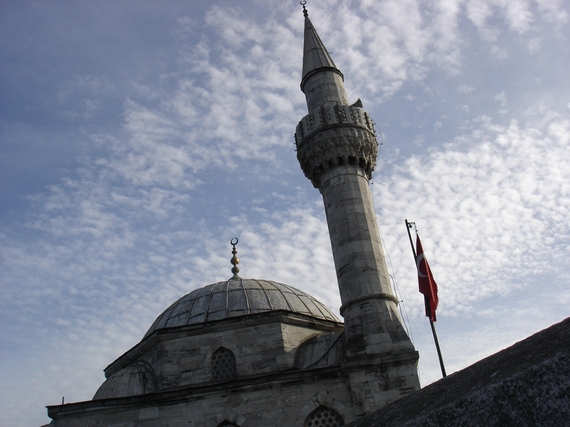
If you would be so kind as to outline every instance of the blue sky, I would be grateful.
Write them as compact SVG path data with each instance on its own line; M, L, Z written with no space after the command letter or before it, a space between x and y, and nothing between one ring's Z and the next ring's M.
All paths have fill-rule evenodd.
M176 299L195 288L231 277L231 237L239 237L240 275L283 282L312 294L337 312L340 304L320 194L303 175L295 158L293 133L306 108L300 84L303 15L298 1L113 1L87 2L6 0L0 6L0 319L3 326L0 341L0 424L9 427L49 423L44 405L91 399L104 378L102 369L140 340L155 318ZM567 217L570 209L570 97L569 6L567 2L541 0L329 1L307 3L314 25L343 74L350 102L360 98L376 123L383 145L371 188L390 265L419 357L422 385L438 380L440 373L417 282L403 219L416 222L441 293L437 329L449 374L569 316L570 234Z

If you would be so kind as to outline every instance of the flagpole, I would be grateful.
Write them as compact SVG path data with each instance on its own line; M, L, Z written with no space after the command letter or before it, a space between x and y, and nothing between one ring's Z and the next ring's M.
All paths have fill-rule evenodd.
M438 355L440 366L442 372L442 376L446 378L446 372L439 344L438 339L435 328L434 322L430 319L429 318L431 328L435 343L436 348ZM428 303L429 305L429 300Z
M412 225L410 224L414 224L416 223L409 223L406 218L405 221L405 222L408 234L411 247L414 256L414 260L418 259L417 258L416 250L415 249L413 245L413 241L411 235L410 230L412 227Z
M446 372L440 348L438 339L435 328L434 322L430 318L429 320L434 340L443 377L446 377ZM410 231L413 223L408 222L406 218L405 221L411 247L414 257L415 263L417 259L417 254L413 242ZM424 295L425 306L429 308L430 302L428 298ZM417 263L415 268L418 268Z

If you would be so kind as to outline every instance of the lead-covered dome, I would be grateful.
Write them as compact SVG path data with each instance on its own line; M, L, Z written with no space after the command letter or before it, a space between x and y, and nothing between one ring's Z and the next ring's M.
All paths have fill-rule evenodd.
M93 400L112 398L145 394L157 391L156 378L153 370L151 366L143 362L139 362L127 367L112 375L103 383L94 396Z
M306 293L285 284L264 280L233 278L227 281L220 282L197 289L182 297L174 303L159 316L145 335L145 338L157 330L195 324L239 316L264 312L283 310L310 316L320 319L337 322L341 321L325 305Z

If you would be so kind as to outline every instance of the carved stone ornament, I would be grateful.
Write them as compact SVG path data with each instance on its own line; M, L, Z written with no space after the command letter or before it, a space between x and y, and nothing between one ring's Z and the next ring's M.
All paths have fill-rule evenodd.
M350 124L340 124L335 126L324 127L318 132L314 132L308 137L299 142L297 137L297 158L306 177L311 180L315 188L319 188L321 175L330 169L339 166L347 165L359 166L366 174L368 179L372 179L372 173L375 167L378 153L378 144L374 133L363 127Z
M330 105L324 106L304 117L298 124L295 136L297 151L297 158L306 177L310 179L317 189L320 185L320 178L323 173L334 167L348 164L361 167L370 180L377 160L378 146L374 130L374 125L368 114L361 108L361 104L349 105Z

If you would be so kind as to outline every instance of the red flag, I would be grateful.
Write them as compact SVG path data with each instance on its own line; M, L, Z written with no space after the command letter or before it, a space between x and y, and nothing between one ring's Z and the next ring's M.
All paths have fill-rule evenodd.
M436 321L436 311L438 303L438 288L432 274L427 260L424 255L423 250L419 236L417 236L416 249L417 250L416 263L418 274L419 289L420 293L424 294L426 315L432 321Z

